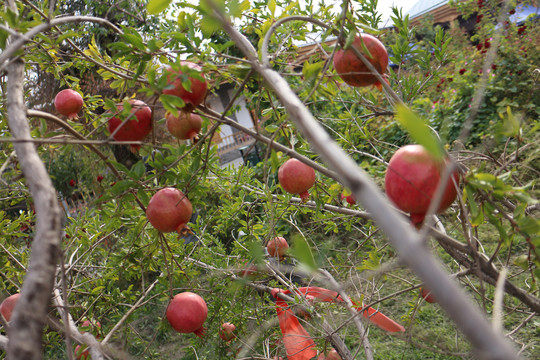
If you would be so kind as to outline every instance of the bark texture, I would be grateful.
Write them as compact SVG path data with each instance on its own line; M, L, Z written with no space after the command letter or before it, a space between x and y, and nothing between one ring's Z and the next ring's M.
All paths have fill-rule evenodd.
M32 142L15 142L14 146L19 163L34 201L36 214L36 235L33 241L31 255L27 273L22 288L21 294L14 311L10 324L7 358L12 360L19 359L30 360L41 359L42 355L41 346L42 335L46 317L49 307L54 282L56 265L59 260L62 225L62 214L52 182ZM31 140L30 129L27 119L23 88L24 80L24 63L17 59L11 62L8 67L8 122L12 136L16 139Z

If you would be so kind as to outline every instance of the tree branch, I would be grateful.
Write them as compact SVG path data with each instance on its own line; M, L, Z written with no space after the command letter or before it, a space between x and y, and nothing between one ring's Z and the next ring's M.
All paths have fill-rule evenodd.
M41 161L32 143L14 143L14 147L23 173L34 200L37 218L36 223L37 231L32 246L32 250L27 274L10 325L9 341L7 354L9 359L24 359L28 360L41 359L41 343L43 329L54 281L56 265L59 259L62 227L61 223L62 213L59 207L55 190L44 165ZM23 88L24 80L24 63L20 60L13 60L8 67L8 121L12 135L18 139L31 139L29 124L26 117Z
M54 19L49 22L46 22L36 26L23 35L21 35L8 46L0 55L0 72L6 66L5 62L12 56L28 41L38 34L55 26L68 23L89 22L95 22L110 27L115 31L122 34L122 30L118 28L113 24L106 20L101 18L88 16L68 16Z

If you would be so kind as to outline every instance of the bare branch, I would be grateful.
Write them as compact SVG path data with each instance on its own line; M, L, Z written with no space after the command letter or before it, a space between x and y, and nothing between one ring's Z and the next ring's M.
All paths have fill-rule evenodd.
M364 349L366 355L366 359L373 360L373 350L370 344L367 336L367 332L365 328L361 322L357 312L354 307L350 299L342 287L334 278L329 272L321 268L319 271L339 294L342 298L348 310L351 314L358 331L361 338ZM339 349L337 349L339 353Z

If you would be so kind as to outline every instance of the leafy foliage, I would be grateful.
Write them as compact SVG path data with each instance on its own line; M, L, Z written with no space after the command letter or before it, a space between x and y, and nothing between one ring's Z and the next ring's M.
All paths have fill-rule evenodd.
M399 258L377 226L359 205L348 205L340 198L344 187L335 180L277 99L214 17L208 1L195 5L182 1L116 1L111 5L89 1L59 2L54 14L95 15L121 27L121 35L97 24L61 25L25 44L28 108L52 111L52 96L59 87L73 87L85 93L83 114L79 119L50 123L40 119L29 122L37 149L65 206L65 233L62 243L62 261L57 280L61 292L65 289L71 315L78 325L85 319L101 323L103 336L110 334L109 344L121 354L147 358L224 359L247 354L262 357L286 356L270 289L326 284L317 273L318 269L327 269L344 287L351 298L371 305L407 327L406 336L391 336L375 328L368 333L377 358L424 358L451 359L472 356L470 349L437 305L426 304L416 290L422 284L414 274L396 265ZM508 281L522 291L522 298L509 293L504 299L504 330L518 343L525 343L527 355L538 353L538 331L524 296L538 297L540 229L538 214L538 112L538 21L532 18L522 25L506 23L492 58L489 51L496 44L498 7L467 5L463 11L480 19L472 34L431 24L412 26L409 17L394 10L394 29L377 32L380 15L375 10L376 1L358 2L341 18L341 10L322 3L273 1L216 1L261 55L263 40L273 24L292 15L311 16L328 24L328 28L299 20L283 22L269 39L270 62L337 143L382 187L386 163L396 149L406 143L419 142L440 156L446 150L459 164L463 176L458 202L438 218L447 235L470 250L457 255L435 240L426 243L489 317L493 311L494 287L492 274L478 276L474 261L486 258L498 268L508 269ZM31 197L15 158L6 117L5 94L0 105L0 225L1 296L20 291L36 229ZM182 99L160 93L170 85L162 69L182 59L198 62L211 82L214 99L231 85L246 108L232 102L221 118L206 106L197 109L206 119L198 141L179 143L164 131L164 114L184 106ZM352 37L359 31L375 32L387 46L394 66L389 73L390 85L404 102L399 106L375 88L351 88L332 70L333 30ZM105 125L118 104L134 97L144 99L153 109L154 131L131 163L115 157L119 146L110 141ZM177 187L189 197L194 209L189 233L158 233L146 220L145 209L153 193L166 186ZM256 152L261 161L249 166L223 167L220 163L221 148L214 141L222 130L243 111L252 114L259 136ZM352 352L362 351L362 341L344 309L336 304L310 303L296 297L295 301L311 310L312 318L301 321L321 352L332 347L321 323L329 321ZM194 291L208 303L207 336L203 339L175 333L163 316L170 298L179 291ZM301 202L283 190L277 180L277 169L292 154L309 159L321 167L308 202ZM23 33L47 20L48 2L25 7L26 1L17 1L20 16L5 8L0 9L8 27ZM47 358L68 357L63 332L51 326L43 341ZM294 246L282 263L264 253L264 245L275 236L285 236ZM235 323L237 339L227 344L218 338L218 330L223 322ZM8 48L6 30L0 28L0 48ZM316 52L302 57L304 46L314 41ZM476 113L471 115L478 91L484 91ZM61 313L53 307L48 315L59 324ZM470 124L469 133L464 137L463 124ZM87 139L75 138L68 128Z

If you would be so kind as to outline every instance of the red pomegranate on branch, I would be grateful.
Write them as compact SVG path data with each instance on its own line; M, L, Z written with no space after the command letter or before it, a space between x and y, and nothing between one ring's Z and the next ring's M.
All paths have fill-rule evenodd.
M79 111L83 108L84 102L82 96L77 92L71 89L64 89L57 94L54 101L54 105L56 109L59 113L68 117L68 119L72 119L77 118Z
M192 139L198 134L202 127L202 118L198 115L194 113L180 111L177 117L170 113L166 114L166 124L167 128L172 135L179 139L184 140Z
M199 337L203 337L206 329L202 327L208 315L208 308L203 298L195 293L189 292L183 292L174 296L168 306L166 312L166 316L170 324L177 332L184 333L194 333Z
M143 101L132 99L128 102L131 106L131 110L129 115L123 117L120 113L125 109L122 103L117 105L118 114L109 119L108 124L108 130L116 141L141 141L151 132L152 126L152 111ZM134 152L140 149L140 145L131 145L131 148Z
M337 73L346 83L352 86L359 87L373 85L382 90L382 85L378 79L366 66L358 57L352 47L354 47L359 50L381 75L386 74L388 63L388 54L386 48L378 39L371 35L363 33L358 36L356 36L350 48L346 49L340 49L335 53L333 61ZM366 53L366 48L370 52Z
M298 160L293 158L291 158L284 163L278 170L278 180L284 190L292 194L298 194L302 200L306 200L309 196L308 190L315 184L315 173L314 169Z
M410 214L412 223L418 226L422 223L446 168L449 164L449 160L439 161L421 145L406 145L395 152L389 162L385 177L385 183L386 193L390 200L401 210ZM454 170L446 184L442 198L436 212L441 213L449 207L457 196L456 186L459 182L458 170Z
M150 200L146 210L146 214L149 221L158 231L165 233L176 231L181 234L186 229L186 225L192 217L192 205L191 203L184 193L175 188L168 187L160 190L154 194Z
M163 90L163 94L173 95L179 97L184 101L185 105L181 110L187 111L191 111L204 101L208 90L208 86L201 67L194 63L186 61L182 61L180 64L180 69L176 70L169 66L166 71L167 77L169 84L167 88Z

